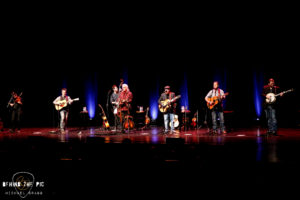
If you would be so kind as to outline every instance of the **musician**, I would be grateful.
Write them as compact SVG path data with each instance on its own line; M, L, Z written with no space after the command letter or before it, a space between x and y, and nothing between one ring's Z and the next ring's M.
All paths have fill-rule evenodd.
M171 134L176 132L174 129L174 117L176 112L176 108L177 104L176 105L176 100L174 100L170 102L171 104L170 108L164 113L164 124L165 128L164 132L166 135L169 131L169 120L171 123ZM161 102L166 100L168 99L170 100L175 98L175 93L170 91L170 86L165 86L164 91L164 93L162 93L158 101L159 104L162 105Z
M70 106L73 102L74 101L70 98L72 97L67 96L67 89L65 88L64 87L61 91L61 96L57 97L53 102L54 105L60 105L60 101L66 100L68 105L68 106L67 106L63 108L59 111L60 117L60 127L61 133L65 133L65 131L68 119L69 112L69 104Z
M15 132L16 127L19 130L17 131L19 134L20 130L21 118L23 103L21 96L19 96L16 92L12 92L12 99L9 103L10 107L12 108L11 113L11 127L10 132Z
M221 101L211 110L211 114L212 118L213 128L212 132L213 134L217 134L217 116L220 120L220 125L221 133L225 134L227 133L225 129L224 121L224 117L222 101L223 100L226 98L226 95L225 95L223 90L219 88L219 84L216 80L213 84L213 89L209 91L210 92L206 95L205 100L208 103L212 103L209 98L218 97L218 95L221 99Z
M118 104L119 92L119 88L115 85L113 85L112 88L113 89L113 93L111 94L110 101L112 105L114 117L115 119L115 129L117 129L117 127L120 123L118 115Z
M265 112L268 126L268 130L267 134L272 135L277 135L277 124L276 113L276 109L277 103L267 104L265 100L263 105ZM275 83L274 79L270 78L269 81L268 85L265 85L263 89L263 94L262 94L265 98L269 98L267 96L267 94L272 93L276 95L276 94L280 94L280 96L283 96L283 93L279 93L281 92L279 87L275 85Z
M124 124L128 118L130 113L132 100L133 98L133 94L131 93L127 84L123 84L122 87L122 91L119 96L118 99L119 107L120 117L120 121L122 128L122 133L125 133L124 126Z

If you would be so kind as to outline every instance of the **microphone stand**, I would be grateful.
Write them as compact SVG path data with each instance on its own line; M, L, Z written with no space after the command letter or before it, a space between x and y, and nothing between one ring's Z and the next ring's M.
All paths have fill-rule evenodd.
M197 110L197 130L199 130L202 126L201 124L199 127L199 110Z
M112 90L109 90L107 96L107 100L106 104L107 116L109 120L109 99L111 91Z

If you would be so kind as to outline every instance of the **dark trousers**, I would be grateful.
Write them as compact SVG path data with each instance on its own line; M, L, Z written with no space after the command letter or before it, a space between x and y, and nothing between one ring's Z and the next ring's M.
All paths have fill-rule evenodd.
M117 129L120 124L120 117L116 114L114 114L114 125L116 129Z
M13 109L11 115L11 126L14 131L17 127L19 131L20 129L21 121L21 117L22 111L20 107L19 108Z
M224 119L224 115L223 110L213 110L212 113L212 118L213 130L216 131L217 129L217 123L218 117L220 122L220 127L221 131L225 131Z
M268 105L265 109L266 118L268 126L268 130L272 132L276 132L277 130L277 125L276 112L275 108L274 108L270 105Z

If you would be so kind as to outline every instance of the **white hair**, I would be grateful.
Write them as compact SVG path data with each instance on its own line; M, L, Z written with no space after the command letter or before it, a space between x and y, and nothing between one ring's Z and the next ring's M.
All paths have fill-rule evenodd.
M122 87L123 89L123 87L127 87L128 88L128 92L129 90L130 92L129 87L127 84L123 84Z

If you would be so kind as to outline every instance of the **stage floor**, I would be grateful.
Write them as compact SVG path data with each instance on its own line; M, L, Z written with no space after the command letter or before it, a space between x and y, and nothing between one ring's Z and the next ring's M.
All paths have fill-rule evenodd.
M228 193L218 193L221 197L225 195L240 197L235 191L241 191L245 196L252 193L258 195L264 193L269 196L271 190L275 197L279 191L285 194L293 194L289 191L298 191L299 184L294 184L300 180L300 130L289 128L285 129L281 128L278 132L279 136L265 136L265 130L260 128L236 129L226 135L212 136L207 134L207 129L185 131L172 135L162 135L162 127L152 127L146 130L133 131L125 134L104 131L96 128L81 130L77 128L70 128L66 134L61 134L50 128L25 128L19 133L0 132L0 156L2 164L0 168L0 177L10 180L12 175L17 172L29 171L46 182L47 186L45 191L46 196L57 197L63 196L67 197L80 195L84 197L89 194L102 196L105 192L111 196L117 193L127 197L142 197L149 194L156 198L158 194L162 194L166 197L182 195L189 195L189 199L200 193L215 196L216 191L223 189Z
M300 129L294 128L281 128L278 132L278 136L266 136L266 130L259 127L239 129L234 130L225 135L221 134L215 135L209 135L207 128L202 128L197 130L179 131L173 134L162 134L164 128L160 127L152 127L142 130L130 130L123 134L119 131L107 131L100 128L78 129L80 128L69 128L65 134L61 134L57 129L49 128L24 128L18 133L11 133L7 130L0 132L0 141L7 140L18 140L36 136L57 140L57 142L67 142L77 140L83 142L85 142L87 138L103 138L105 143L120 143L127 142L144 144L142 143L151 144L165 144L169 138L182 138L185 144L198 144L202 143L215 144L224 144L227 142L251 140L256 140L261 137L272 138L277 140L292 141L300 141Z

